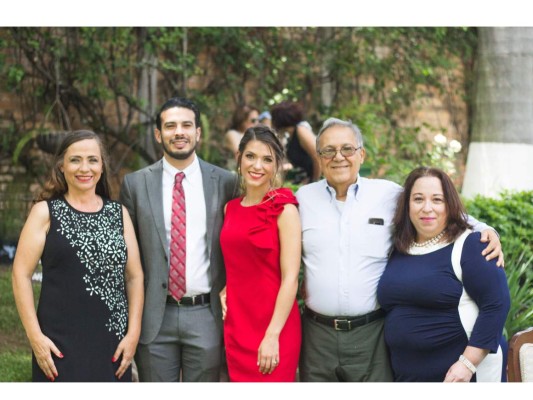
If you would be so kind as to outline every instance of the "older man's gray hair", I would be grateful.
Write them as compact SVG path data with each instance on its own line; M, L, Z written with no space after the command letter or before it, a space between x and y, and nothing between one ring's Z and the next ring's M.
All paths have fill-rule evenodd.
M362 134L360 130L357 125L353 124L351 120L342 120L337 118L331 117L326 120L323 124L320 130L317 135L316 140L316 147L319 151L319 140L324 131L332 127L337 126L345 127L350 129L354 133L358 146L364 147L363 138Z

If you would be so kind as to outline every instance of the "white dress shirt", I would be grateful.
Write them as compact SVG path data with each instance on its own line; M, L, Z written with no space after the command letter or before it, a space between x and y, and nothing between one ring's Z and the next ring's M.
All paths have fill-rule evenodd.
M315 312L329 316L354 316L363 315L378 308L376 293L377 285L386 265L392 245L392 222L398 195L402 190L401 186L389 181L376 179L369 179L358 177L357 184L350 185L345 203L336 200L335 190L323 180L301 187L296 194L302 222L302 231L303 261L305 268L305 278L306 306Z
M182 182L185 196L186 210L186 290L185 297L210 292L211 288L208 253L207 246L206 209L203 185L203 181L198 159L195 155L194 162L182 171L175 168L163 157L163 172L162 183L165 230L168 245L170 240L173 187L177 172L182 172L186 175Z

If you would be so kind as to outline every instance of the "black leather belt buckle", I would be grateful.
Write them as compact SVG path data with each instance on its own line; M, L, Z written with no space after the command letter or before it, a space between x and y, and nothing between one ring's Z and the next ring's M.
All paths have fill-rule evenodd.
M359 327L372 322L380 318L384 317L385 313L382 309L379 309L364 315L356 317L344 317L346 318L338 317L331 317L319 314L306 307L304 313L317 322L331 327L338 331L349 331L357 327Z
M334 319L334 326L335 330L340 331L348 331L352 329L351 323L352 321L344 319Z

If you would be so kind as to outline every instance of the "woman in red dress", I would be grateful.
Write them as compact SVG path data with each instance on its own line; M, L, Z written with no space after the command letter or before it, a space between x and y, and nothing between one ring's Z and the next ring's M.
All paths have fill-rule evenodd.
M275 133L265 125L247 129L239 145L238 170L245 195L226 203L225 218L220 238L226 269L227 285L221 293L224 322L224 336L229 377L231 381L295 381L301 342L300 316L296 298L301 255L301 228L296 199L290 189L276 187L283 160L283 149Z

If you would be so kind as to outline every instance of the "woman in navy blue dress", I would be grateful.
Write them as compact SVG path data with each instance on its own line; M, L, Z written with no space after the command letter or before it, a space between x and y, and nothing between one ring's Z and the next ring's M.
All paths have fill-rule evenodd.
M405 183L394 218L395 228L394 240L395 248L378 285L378 301L387 312L385 327L385 339L390 351L395 381L439 381L458 382L481 381L505 381L506 344L502 332L510 305L509 291L504 270L496 266L496 260L488 261L481 255L484 244L480 243L480 234L471 232L458 194L451 180L443 171L433 168L420 167L411 172Z

